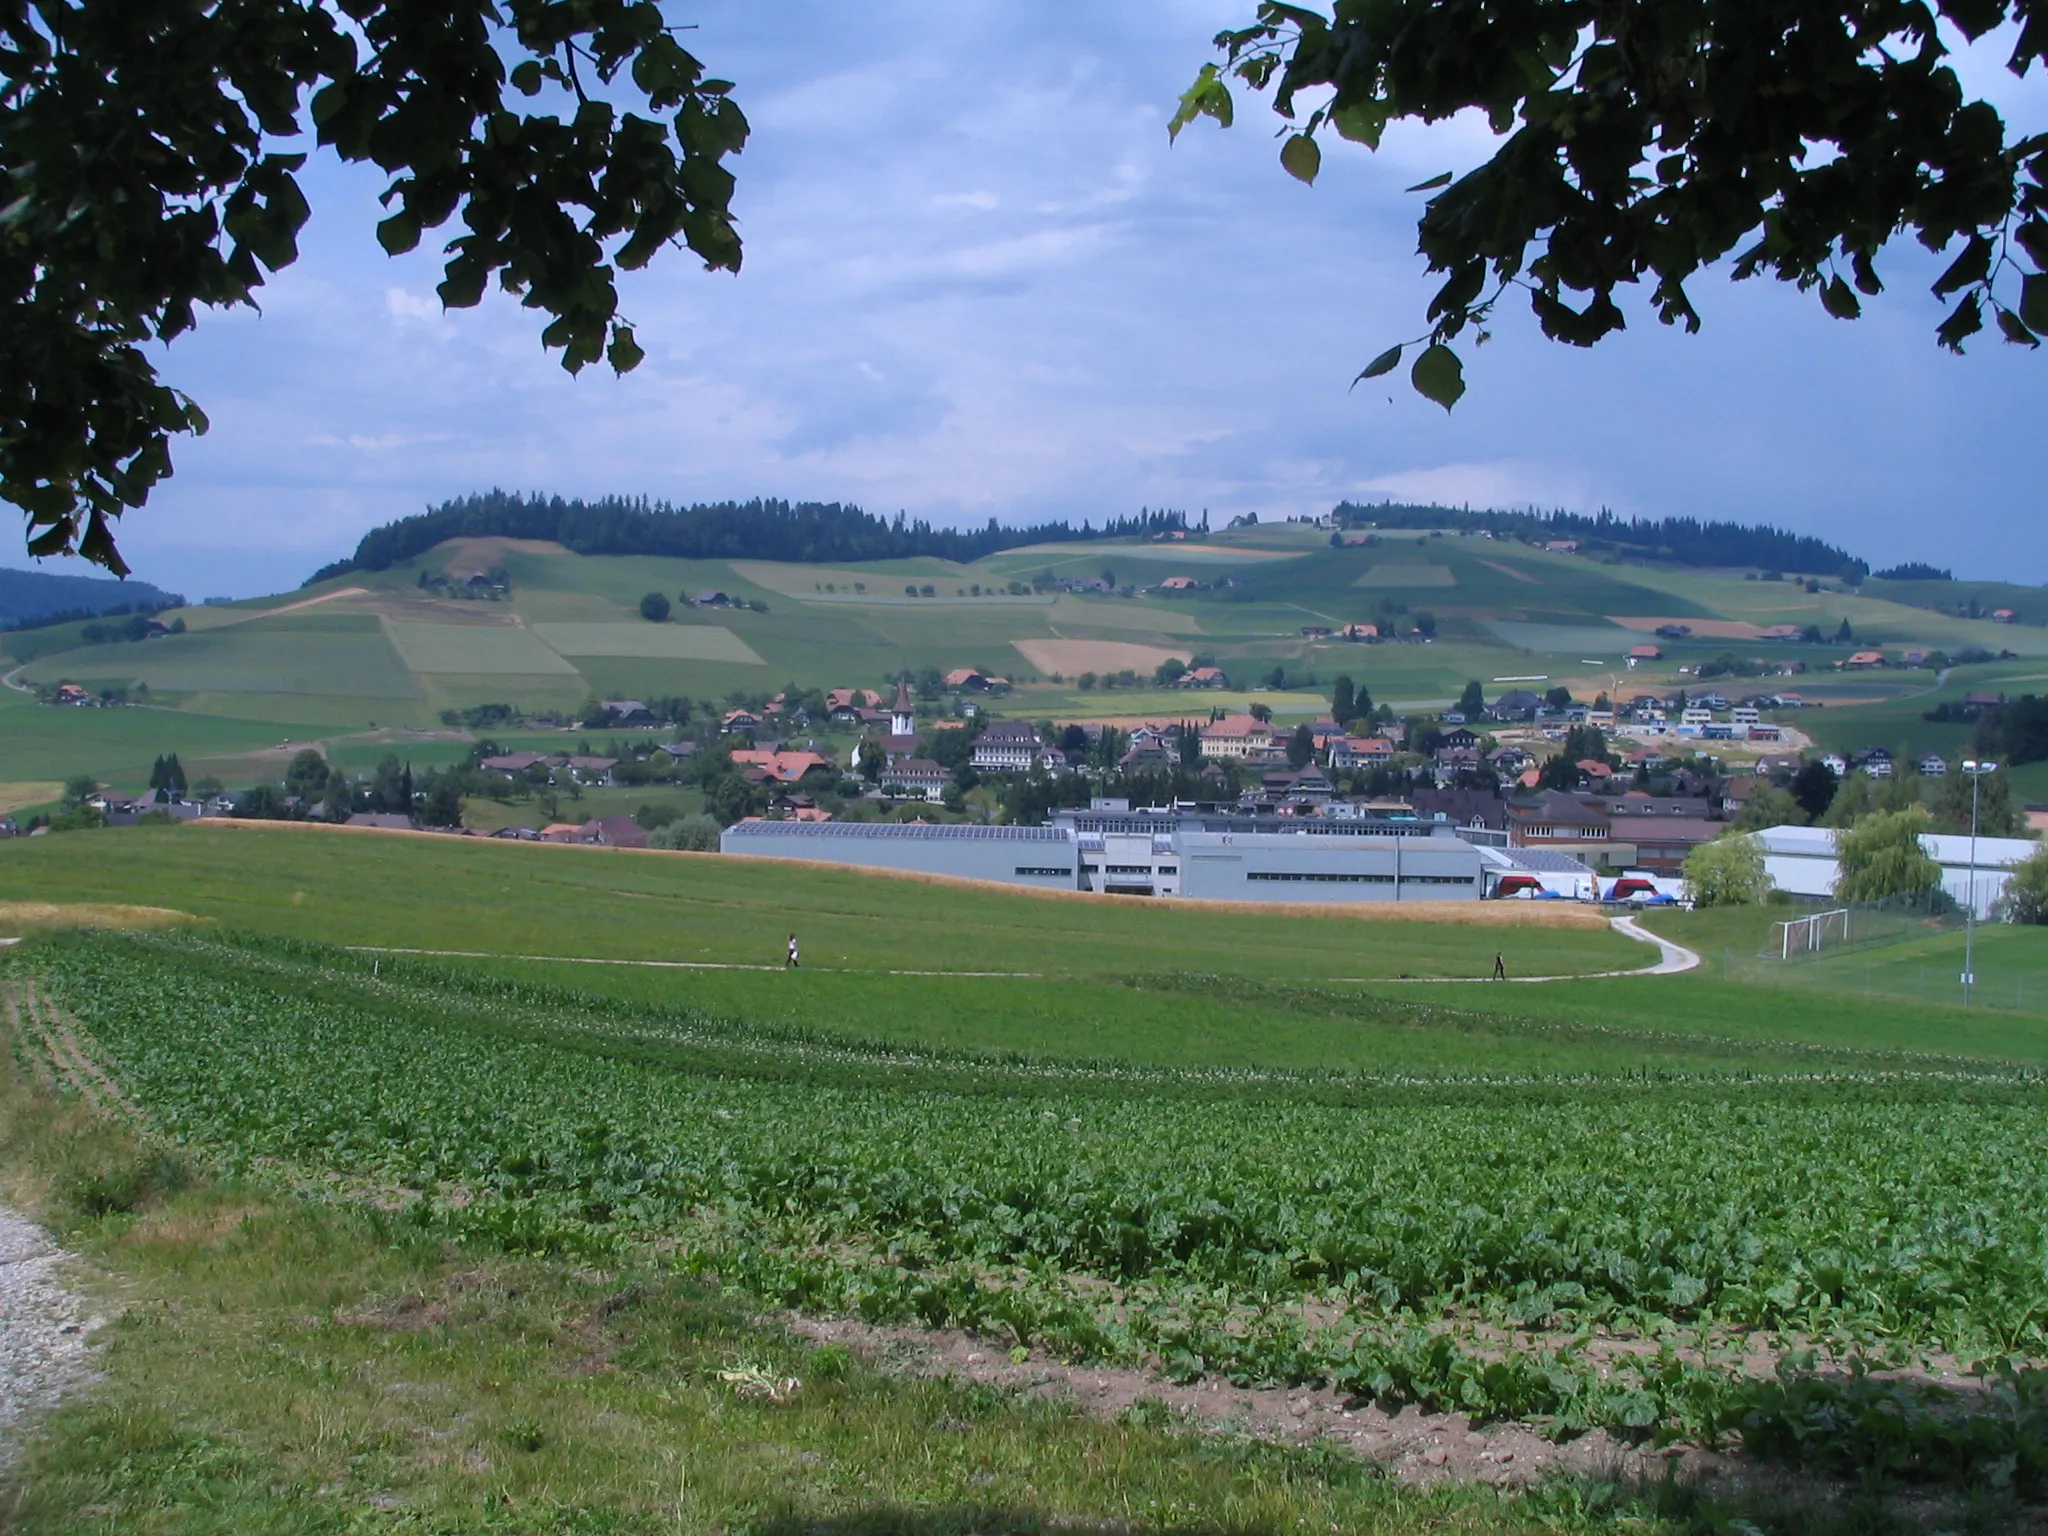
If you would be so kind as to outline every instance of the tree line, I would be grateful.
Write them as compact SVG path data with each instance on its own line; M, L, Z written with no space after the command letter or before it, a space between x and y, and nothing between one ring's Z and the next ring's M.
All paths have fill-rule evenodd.
M801 563L843 563L930 556L966 563L1006 549L1038 543L1137 537L1191 529L1185 512L1147 509L1132 516L1076 526L1066 520L1010 527L993 518L976 530L942 529L899 512L892 521L847 503L794 502L772 499L679 505L642 498L608 497L592 501L493 491L450 501L367 532L351 557L320 568L307 584L359 570L381 571L457 537L503 537L557 542L578 554L636 554L691 559L754 559Z
M1868 563L1821 539L1770 526L1680 517L1624 519L1607 510L1591 515L1554 511L1453 508L1404 504L1360 504L1344 501L1333 513L1347 527L1414 528L1477 531L1529 541L1574 539L1589 547L1611 549L1633 556L1698 567L1754 567L1764 570L1838 576L1856 582L1869 574Z

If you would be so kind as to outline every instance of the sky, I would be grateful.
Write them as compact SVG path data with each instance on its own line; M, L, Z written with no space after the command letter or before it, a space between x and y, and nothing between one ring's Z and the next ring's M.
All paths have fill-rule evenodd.
M1706 327L1695 337L1658 325L1640 297L1623 299L1631 329L1586 351L1544 341L1525 307L1504 310L1491 344L1464 351L1469 394L1450 415L1393 378L1347 387L1382 347L1420 332L1433 283L1414 250L1417 181L1485 158L1483 124L1393 131L1377 154L1330 139L1313 189L1281 172L1271 111L1243 96L1233 130L1200 121L1170 145L1164 125L1220 27L1250 15L1251 0L995 0L837 5L818 0L702 0L669 13L697 25L684 43L735 86L754 133L734 167L744 270L712 274L680 249L622 281L622 305L648 358L623 380L598 367L572 379L539 346L540 319L502 296L453 315L439 309L437 243L393 261L375 243L377 174L316 158L304 179L315 210L298 262L262 290L262 311L213 314L163 355L163 374L208 411L211 434L175 445L176 476L119 533L137 576L191 596L246 596L295 586L377 524L481 488L704 501L762 496L843 501L947 524L1117 517L1146 506L1283 518L1372 497L1769 522L1829 538L1874 563L1924 558L1966 576L2048 583L2048 522L2041 518L2048 361L1980 335L1961 359L1937 349L1931 282L1945 261L1901 243L1879 265L1890 290L1852 324L1826 318L1816 299L1765 280L1694 284ZM1965 80L2025 128L2048 126L2048 82L2005 76L1990 45L1965 60Z

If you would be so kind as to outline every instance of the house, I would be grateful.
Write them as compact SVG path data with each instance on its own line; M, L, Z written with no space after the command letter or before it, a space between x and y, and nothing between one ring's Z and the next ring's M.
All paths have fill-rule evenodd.
M1894 761L1892 754L1882 747L1871 747L1858 754L1852 763L1853 767L1875 780L1889 779L1893 775Z
M1903 652L1900 659L1901 665L1911 668L1925 667L1929 654L1925 649L1908 649Z
M1857 670L1881 668L1887 665L1886 659L1882 652L1871 650L1855 651L1843 664L1846 669Z
M619 760L614 758L595 756L570 756L565 765L580 783L609 785L614 782L612 774Z
M1662 659L1663 653L1660 647L1648 644L1629 647L1625 655L1630 662Z
M1477 733L1460 724L1449 730L1442 733L1441 745L1446 748L1461 749L1476 749L1480 743L1480 737ZM1447 720L1451 717L1446 715Z
M1213 666L1206 666L1192 669L1182 674L1176 685L1182 688L1220 688L1228 686L1228 679L1220 668Z
M1531 718L1543 704L1543 700L1535 693L1526 689L1511 689L1498 696L1486 710L1487 715L1497 720L1525 720Z
M1611 777L1614 771L1608 763L1600 759L1586 758L1577 761L1574 765L1582 775L1596 782L1603 781Z
M927 759L907 758L891 764L883 770L880 782L885 791L894 790L906 796L932 802L940 801L950 778L948 771L935 761Z
M361 812L351 815L343 825L357 829L412 830L414 825L411 817L402 814Z
M1347 641L1362 642L1375 642L1381 638L1381 632L1378 625L1373 623L1351 623L1345 625L1339 633L1341 638Z
M1182 575L1174 575L1166 578L1158 584L1155 590L1166 592L1188 592L1198 590L1203 585L1197 579Z
M759 729L762 723L761 717L750 711L743 709L736 709L726 713L721 719L721 730L726 733L751 735Z
M943 686L952 690L985 691L990 685L990 680L976 669L970 668L960 668L946 673Z
M695 605L700 607L727 608L733 606L733 601L725 592L714 589L698 593L694 600Z
M1565 554L1576 554L1581 546L1577 540L1566 539L1545 541L1544 548L1546 552Z
M851 709L856 715L864 708L879 708L885 703L884 696L877 690L862 688L840 688L827 691L825 695L826 708L829 715L836 717L842 709Z
M1442 821L1465 827L1503 831L1506 824L1506 802L1490 789L1421 786L1410 791L1409 806L1418 819Z
M1332 770L1338 770L1379 767L1392 759L1395 749L1391 741L1381 737L1340 737L1331 742L1329 752L1329 765Z
M793 785L812 772L832 773L835 767L829 759L815 752L754 749L739 749L729 754L734 765L761 769L763 776L762 782Z
M1757 776L1770 778L1789 777L1797 773L1803 765L1802 760L1798 755L1778 754L1766 754L1757 760L1754 771Z
M513 825L485 834L491 838L505 840L528 841L538 841L541 835L537 829L521 825Z
M549 764L553 761L548 754L537 752L518 752L484 758L479 763L480 769L512 776L524 775L537 764Z
M1024 772L1040 762L1045 747L1034 726L1027 721L995 721L984 728L973 744L970 763L978 771Z
M1993 610L1990 616L1993 622L2009 624L2018 622L2016 615L2013 609L2001 607Z
M1654 818L1667 820L1673 818L1705 819L1708 813L1707 801L1685 796L1654 796L1644 792L1632 790L1620 796L1604 798L1601 803L1613 820ZM1744 796L1755 791L1758 781L1751 777L1733 782L1728 792Z
M1487 755L1487 761L1497 772L1507 775L1518 774L1532 763L1533 757L1528 751L1518 746L1504 745L1496 748Z
M1202 755L1209 758L1243 760L1270 750L1275 742L1271 726L1251 715L1231 716L1213 722L1200 732Z
M1657 874L1675 875L1681 872L1687 857L1696 846L1714 840L1728 830L1725 823L1695 817L1661 820L1630 829L1629 836L1636 842L1632 866Z
M578 844L588 841L583 825L573 823L557 822L544 827L539 834L539 839L553 843Z
M1782 623L1763 627L1758 636L1759 639L1781 641L1797 640L1803 632L1797 624Z
M1945 777L1948 771L1948 762L1939 753L1929 753L1919 759L1916 765L1918 771L1923 777L1932 778Z
M585 842L593 842L600 846L620 848L648 848L650 835L631 815L613 815L594 818L583 827Z
M2001 691L1970 691L1965 694L1963 703L1966 708L1981 708L2003 706L2007 701L2007 695Z
M87 690L78 685L70 683L61 683L54 692L53 701L60 705L86 706L94 702L93 697Z
M1843 757L1835 753L1822 754L1819 760L1838 779L1846 776L1848 769L1848 763Z
M1309 625L1300 627L1300 632L1303 637L1314 639L1324 639L1331 638L1333 634L1332 629L1326 626Z
M1610 839L1611 822L1605 810L1589 806L1577 796L1549 790L1529 798L1509 802L1506 814L1510 847L1567 845L1606 842Z

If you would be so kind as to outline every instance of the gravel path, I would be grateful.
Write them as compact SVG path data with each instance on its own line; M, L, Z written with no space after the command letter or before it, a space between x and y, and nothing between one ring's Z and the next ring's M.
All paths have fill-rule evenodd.
M88 1377L92 1336L104 1320L86 1314L83 1299L62 1285L59 1269L68 1256L56 1247L42 1229L10 1209L0 1205L0 1469L10 1462L23 1434L25 1416L52 1405L65 1390Z

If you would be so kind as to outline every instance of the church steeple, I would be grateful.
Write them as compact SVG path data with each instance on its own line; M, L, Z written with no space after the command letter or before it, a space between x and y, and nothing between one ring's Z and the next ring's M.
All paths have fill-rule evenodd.
M891 734L900 737L914 736L916 732L913 695L906 679L900 679L891 712Z

